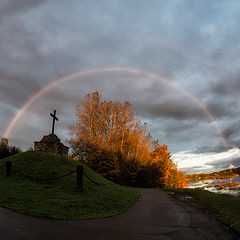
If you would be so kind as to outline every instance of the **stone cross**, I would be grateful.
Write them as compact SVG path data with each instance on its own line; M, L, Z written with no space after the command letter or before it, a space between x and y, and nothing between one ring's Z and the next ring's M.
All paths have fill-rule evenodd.
M54 110L54 114L50 113L50 116L53 117L52 130L52 134L54 134L55 120L58 121L58 118L56 116L56 110Z

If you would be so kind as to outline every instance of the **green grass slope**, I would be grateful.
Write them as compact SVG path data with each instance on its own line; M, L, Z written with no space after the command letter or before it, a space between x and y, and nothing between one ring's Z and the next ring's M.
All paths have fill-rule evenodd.
M6 178L5 167L0 169L0 206L4 207L29 215L57 219L78 219L99 218L111 216L118 214L125 211L135 204L140 195L138 191L126 187L120 186L100 176L88 167L78 162L69 160L66 158L38 151L31 151L20 153L4 159L0 160L0 166L4 165L6 161L12 161L12 176ZM83 191L80 191L77 186L76 172L59 179L50 181L45 179L55 178L66 174L75 170L77 165L84 166L84 173L89 177L83 176Z

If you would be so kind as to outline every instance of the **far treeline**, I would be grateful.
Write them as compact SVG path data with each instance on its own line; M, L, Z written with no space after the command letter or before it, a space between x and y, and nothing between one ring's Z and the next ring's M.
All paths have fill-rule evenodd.
M72 154L72 158L81 161L101 175L117 183L130 186L153 187L159 186L162 187L183 187L186 181L186 177L184 173L178 171L176 166L171 159L171 155L166 145L162 145L152 139L152 136L148 133L146 124L142 125L140 121L134 113L133 106L128 102L122 103L103 100L97 91L93 93L86 95L84 99L80 104L76 106L76 113L77 119L75 123L70 127L72 136L69 142L73 150Z
M2 159L13 155L19 153L23 151L21 149L14 146L9 146L6 144L4 144L3 141L0 145L0 159Z
M204 173L188 175L186 176L187 182L188 183L196 182L201 180L214 179L222 179L229 178L238 177L240 173L240 166L239 168L229 169L224 170L216 172L204 174Z

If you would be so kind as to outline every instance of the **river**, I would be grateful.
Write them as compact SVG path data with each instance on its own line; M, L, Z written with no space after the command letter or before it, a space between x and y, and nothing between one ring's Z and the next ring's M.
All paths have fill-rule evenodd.
M240 183L240 177L234 177L236 178L218 179L214 179L202 180L198 182L186 184L186 188L202 188L202 189L217 193L222 194L228 194L238 196L240 195L240 184L237 185L233 187L229 187L222 189L217 189L217 187L222 185L237 182L235 183Z

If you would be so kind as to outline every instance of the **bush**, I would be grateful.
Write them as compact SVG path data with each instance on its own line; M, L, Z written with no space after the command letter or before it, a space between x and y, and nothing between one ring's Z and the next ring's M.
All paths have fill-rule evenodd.
M1 143L0 146L0 159L8 157L18 153L22 152L21 149L14 146L9 146L5 144Z
M120 170L118 158L116 154L109 150L105 149L98 149L98 150L94 152L90 155L88 156L87 165L95 171L102 176L107 178L108 179L113 181L117 181L119 178Z

